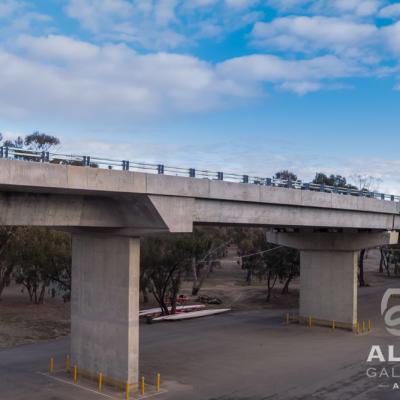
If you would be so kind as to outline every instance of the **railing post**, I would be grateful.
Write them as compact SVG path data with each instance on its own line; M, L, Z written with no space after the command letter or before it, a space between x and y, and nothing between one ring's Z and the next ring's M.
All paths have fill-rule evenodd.
M325 192L325 185L324 184L320 184L320 192Z
M249 176L247 175L243 175L242 182L244 183L248 183L249 181Z
M129 161L125 160L123 160L122 163L122 169L126 171L130 170L129 169Z
M196 177L196 173L194 168L190 168L189 171L189 177L195 178Z
M271 186L272 184L272 179L270 178L266 178L266 180L265 181L267 186Z
M393 200L394 202L394 195L392 195L390 197L392 202Z
M383 193L381 193L381 200L385 200L385 194Z
M349 186L347 189L347 195L351 195L351 189Z
M217 172L217 179L219 180L223 180L223 172Z
M160 164L159 164L157 168L158 174L164 174L164 165Z
M8 151L8 146L5 146L4 158L8 158L9 150Z
M83 156L83 165L86 166L90 166L90 156Z
M291 179L288 179L287 184L287 188L292 188L292 183Z
M1 146L0 149L0 158L3 158L3 146Z
M49 160L49 152L43 151L41 153L41 162L48 162Z

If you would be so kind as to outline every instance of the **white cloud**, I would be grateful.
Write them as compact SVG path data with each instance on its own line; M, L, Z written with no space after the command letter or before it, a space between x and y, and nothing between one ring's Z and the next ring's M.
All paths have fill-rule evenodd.
M305 60L286 60L276 56L270 55L252 55L235 58L224 62L217 66L218 71L224 76L236 81L242 85L253 85L256 83L271 83L281 89L294 92L301 95L323 89L334 89L343 88L343 85L330 83L328 85L323 82L333 82L337 79L350 77L356 74L361 75L365 72L356 65L345 62L334 56L325 56L317 57Z
M172 22L176 22L177 19L175 13L175 9L177 5L177 0L165 0L161 2L158 2L155 6L155 20L157 24L162 25L167 25Z
M200 111L224 107L232 104L238 99L260 96L263 92L263 84L277 85L284 89L304 94L322 87L321 81L339 79L360 72L358 68L333 56L316 57L308 60L287 60L271 55L258 55L238 57L216 64L208 63L192 56L160 52L140 55L125 45L96 45L62 36L35 37L24 35L17 40L18 53L0 50L0 63L3 67L0 71L0 115L4 117L23 117L43 114L66 118L70 116L86 118L117 120L122 116L130 120L143 115L184 111Z
M374 40L378 30L374 25L354 22L354 21L334 17L314 16L312 17L302 16L276 18L271 23L257 22L254 27L252 33L252 37L255 44L270 48L276 48L280 50L292 50L308 53L323 49L329 50L338 53L354 53L356 49L370 43Z
M354 65L348 64L334 56L325 56L304 60L285 60L276 56L270 55L252 55L248 56L244 56L225 61L218 66L219 71L225 75L241 81L264 81L268 82L291 81L304 81L341 78L351 76L357 73L361 73L361 69Z
M30 55L39 60L46 60L65 61L70 63L93 60L99 53L99 48L92 44L85 42L75 40L66 36L52 35L45 37L34 37L27 35L21 35L16 39L16 44L25 50Z
M321 90L322 86L320 82L314 82L304 81L302 82L284 82L281 86L282 90L292 91L300 95L303 95L308 93L317 91Z
M382 1L374 0L321 0L321 3L327 8L333 8L342 13L353 13L359 16L366 16L371 15L375 13L379 7Z
M396 4L392 4L385 7L380 10L378 15L383 18L395 18L400 16L400 3L394 3Z
M3 0L0 4L0 19L9 17L13 14L19 9L23 7L23 5L19 2L15 0Z
M75 18L80 21L83 27L93 32L97 33L104 29L113 22L114 19L123 19L132 16L134 10L133 6L129 1L123 0L70 0L66 7L67 14L71 17Z
M85 30L94 35L96 39L128 42L131 45L153 50L163 50L192 45L199 39L207 37L218 37L252 23L255 19L260 17L261 13L252 11L252 6L258 4L261 0L195 0L191 1L181 0L136 0L132 1L124 0L69 0L65 9L68 16L77 20Z
M137 0L132 2L125 0L69 0L65 10L68 16L79 21L82 27L93 34L99 39L104 40L110 40L120 42L125 42L146 48L155 49L167 49L177 47L187 42L186 37L169 26L177 22L175 11L177 4L177 0L165 0L161 1Z
M399 21L395 23L386 27L382 28L382 34L386 42L389 49L396 55L400 55L400 21Z
M314 2L314 0L284 0L286 1L278 0L267 0L267 4L271 7L283 13L288 12L299 11L303 9L303 7L308 6Z
M108 45L98 46L60 36L51 36L38 38L23 36L18 42L27 52L19 55L0 50L0 62L3 66L0 72L0 114L6 116L12 111L13 115L57 114L63 116L70 115L102 118L108 114L112 117L124 115L131 119L136 115L172 110L199 110L211 108L220 105L224 96L240 95L245 91L234 83L216 75L213 66L194 57L176 54L160 53L141 55L123 45Z
M237 9L245 9L258 3L260 1L258 0L225 0L225 4L229 7Z
M382 0L287 0L283 1L279 0L268 0L267 3L279 12L283 14L294 12L313 15L314 14L329 16L338 16L351 15L359 17L364 17L374 15L382 3Z

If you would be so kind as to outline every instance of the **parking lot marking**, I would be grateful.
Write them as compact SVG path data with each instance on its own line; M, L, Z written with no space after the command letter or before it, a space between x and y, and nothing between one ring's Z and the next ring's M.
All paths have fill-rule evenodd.
M40 374L41 375L60 382L66 384L76 387L80 389L85 390L103 397L115 400L120 400L124 398L124 394L117 395L117 397L101 392L99 392L93 389L86 387L82 385L73 383L73 382L66 379L60 378L45 372L37 371L36 373ZM164 389L160 389L159 392L146 394L135 398L142 399L147 399L167 392L168 391Z

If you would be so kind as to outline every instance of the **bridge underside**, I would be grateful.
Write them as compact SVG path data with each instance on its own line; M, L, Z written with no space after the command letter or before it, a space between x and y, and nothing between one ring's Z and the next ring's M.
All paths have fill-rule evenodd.
M361 249L398 241L386 231L396 229L395 216L389 212L377 212L375 202L369 211L357 211L354 207L345 209L270 203L263 203L179 196L138 193L107 193L98 191L29 189L12 190L5 186L0 194L0 224L46 226L71 232L73 237L71 319L72 323L71 346L72 361L90 377L102 371L106 381L116 384L136 384L138 380L138 311L140 252L140 236L151 233L168 232L191 232L194 224L233 225L281 228L281 232L270 232L267 239L271 242L300 249L301 255L300 316L305 319L311 316L315 322L330 324L335 320L336 325L352 329L357 321L357 252Z

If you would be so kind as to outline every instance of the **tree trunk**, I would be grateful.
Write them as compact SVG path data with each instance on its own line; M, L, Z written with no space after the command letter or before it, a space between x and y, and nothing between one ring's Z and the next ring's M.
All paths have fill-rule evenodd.
M0 267L2 270L0 276L0 301L1 299L2 293L5 287L9 284L13 270L13 266L3 266L1 267Z
M194 257L192 257L192 265L191 263L192 270L193 282L192 291L192 295L197 295L198 291L199 291L198 286L198 282L197 265L196 258Z
M252 284L252 269L249 265L249 268L247 268L247 271L246 282L249 286L250 285Z
M271 297L272 293L272 290L275 285L277 278L277 274L272 281L273 274L272 273L272 268L269 268L267 278L267 295L266 302L270 302Z
M192 295L197 295L199 292L205 280L209 275L210 273L211 264L208 260L207 264L207 268L203 268L203 271L200 279L197 284L197 287L192 289Z
M34 301L34 293L33 289L31 285L28 284L24 286L27 288L30 299L30 302L33 303Z
M379 269L379 273L383 273L383 267L384 259L384 255L382 247L380 247L380 258Z
M390 253L388 252L386 252L384 259L384 266L386 270L388 276L390 276Z
M289 285L291 281L294 277L294 275L292 274L290 274L285 283L282 289L281 293L284 294L288 294L289 292Z
M145 304L149 302L148 293L146 288L144 287L141 288L141 289L143 301L144 304L145 302Z
M45 290L47 286L46 283L43 283L41 288L37 304L43 304L44 300Z

